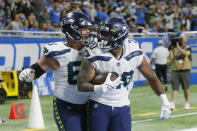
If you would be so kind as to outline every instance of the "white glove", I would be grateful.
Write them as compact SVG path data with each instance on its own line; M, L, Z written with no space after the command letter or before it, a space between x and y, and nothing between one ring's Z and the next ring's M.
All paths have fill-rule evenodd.
M160 115L159 119L162 120L164 120L168 118L169 116L170 118L171 113L170 104L166 95L167 94L162 94L159 96L162 102L162 107L161 108Z
M120 77L117 78L113 81L111 81L111 78L110 80L112 73L109 73L106 78L105 82L101 85L94 85L94 92L98 94L101 94L112 90L117 88L119 85L121 81L120 82Z
M19 78L22 82L23 81L29 82L33 81L33 77L35 70L30 68L26 68L28 69L25 69L20 73Z

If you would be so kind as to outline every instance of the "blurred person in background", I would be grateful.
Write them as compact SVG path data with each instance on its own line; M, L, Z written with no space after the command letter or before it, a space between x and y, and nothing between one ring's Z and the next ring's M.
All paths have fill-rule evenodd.
M48 20L50 20L50 12L49 14L48 6L46 5L44 5L42 11L39 13L38 18L39 19L37 19L39 23L43 23L47 21Z
M12 2L13 6L16 6L16 9L17 13L21 13L25 14L26 17L28 17L33 11L30 5L30 2L27 0L19 0L21 1L16 1L14 5L14 1L13 4Z
M62 28L62 32L66 35L67 42L56 42L47 44L44 48L44 55L35 64L31 65L31 67L24 70L20 73L19 78L20 80L30 82L38 78L45 73L51 69L54 71L55 85L54 93L53 108L54 118L59 130L60 131L87 131L86 126L87 122L85 116L86 118L86 103L88 99L88 96L84 94L79 94L76 87L77 85L77 77L83 58L83 54L84 46L87 44L90 31L89 27L92 25L91 21L88 16L82 13L78 12L71 12L66 15L61 17Z
M28 16L29 28L32 28L35 21L37 21L37 20L34 14L30 14L32 15Z
M33 13L36 17L37 18L38 18L40 13L42 10L43 0L29 0L31 4L31 7L33 11Z
M82 10L92 21L92 16L90 12L91 5L90 4L88 1L84 1L86 2L83 2Z
M51 24L53 25L54 22L56 22L60 23L60 14L61 10L60 7L59 2L55 2L54 1L53 6L50 10L49 13L50 11L50 16Z
M23 23L23 27L20 29L24 31L29 31L29 23L26 19Z
M26 19L25 15L22 13L17 14L19 15L19 23L23 26L20 28L23 28L24 24L24 23Z
M53 22L52 31L55 32L60 32L61 31L60 24L59 22L55 21Z
M3 20L3 16L4 15L0 14L0 30L4 29L3 28L4 21Z
M164 88L165 86L165 91L169 90L168 89L167 74L167 61L169 54L169 53L168 49L164 47L164 43L163 40L159 40L157 47L153 50L153 52L151 56L151 59L150 64L153 64L153 62L155 63L155 67L156 67L155 71L157 76L162 83L162 79L163 77Z
M20 14L16 14L13 21L11 21L11 23L7 26L11 26L7 28L10 28L8 29L15 30L20 30L23 26L24 25L20 22L21 20L19 19L21 19L19 15Z
M179 32L180 30L180 25L179 27L180 23L180 18L179 13L175 12L174 12L173 25L174 32Z
M172 32L173 30L173 16L174 16L170 9L166 9L166 15L165 13L164 17L166 21L166 26L168 27L168 31Z
M67 10L72 12L75 11L79 11L77 12L81 11L80 6L81 8L81 1L75 1L71 2L71 9L69 10Z
M35 22L34 20L33 27L30 28L30 31L40 31L39 24L36 20Z
M170 53L169 58L171 61L172 70L171 79L172 89L171 100L171 109L174 110L175 108L175 103L177 92L179 89L179 85L181 84L183 91L184 89L185 105L185 109L188 110L190 109L189 99L189 95L190 77L190 73L192 62L191 54L191 50L190 46L187 45L187 37L182 33L179 38L180 42L176 41L175 42L177 43L172 43L171 41L170 49Z
M6 22L3 24L2 29L3 30L11 30L11 26L10 25L12 21L12 20L11 16L7 16L6 18Z

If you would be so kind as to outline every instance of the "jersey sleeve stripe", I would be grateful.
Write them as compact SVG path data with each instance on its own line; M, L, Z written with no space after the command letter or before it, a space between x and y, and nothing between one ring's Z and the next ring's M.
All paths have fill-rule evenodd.
M138 51L131 52L129 55L125 56L125 59L128 61L133 58L133 57L142 55L144 53L140 50L136 50Z
M103 61L108 61L112 58L111 57L101 56L94 56L94 57L87 59L91 62L94 62L98 60Z
M65 50L57 51L53 51L49 53L46 55L44 56L51 57L52 57L60 55L67 53L71 51L71 49L63 49Z

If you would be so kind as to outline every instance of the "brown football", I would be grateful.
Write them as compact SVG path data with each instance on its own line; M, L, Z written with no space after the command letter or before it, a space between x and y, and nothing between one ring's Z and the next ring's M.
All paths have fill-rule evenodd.
M101 73L96 75L90 83L95 85L99 85L104 83L108 74L108 72L104 72L106 73ZM118 77L118 75L114 73L113 72L110 78L112 82L113 81L117 79Z

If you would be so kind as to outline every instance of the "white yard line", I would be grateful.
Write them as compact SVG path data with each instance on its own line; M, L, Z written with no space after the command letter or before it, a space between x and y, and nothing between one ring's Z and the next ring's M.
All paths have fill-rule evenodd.
M197 112L190 112L192 113L188 113L175 115L170 116L170 118L182 117L185 116L196 115L197 113ZM133 125L135 123L141 122L152 121L160 118L154 118L152 119L148 119L142 120L132 121ZM196 131L197 131L197 130L196 129Z
M197 128L190 128L191 129L178 130L181 131L197 131Z

